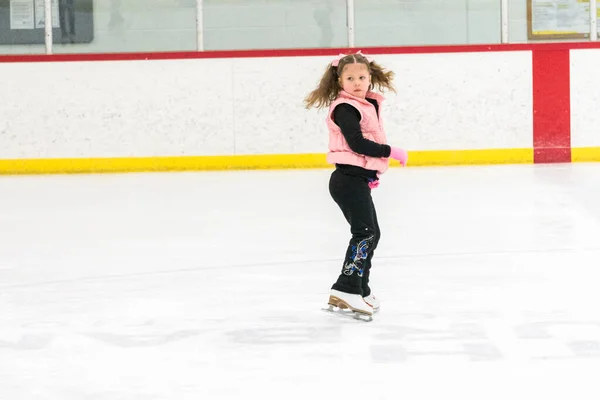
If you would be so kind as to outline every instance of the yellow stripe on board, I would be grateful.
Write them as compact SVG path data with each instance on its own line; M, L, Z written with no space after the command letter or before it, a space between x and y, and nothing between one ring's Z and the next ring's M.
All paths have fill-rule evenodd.
M150 157L114 158L17 159L8 159L0 160L0 174L51 174L74 173L102 173L192 171L238 170L251 169L289 169L328 168L332 167L326 161L325 154L278 154L272 155L210 156ZM491 164L533 163L533 149L488 149L484 150L409 151L409 166L435 166ZM397 161L390 164L397 165Z
M256 155L234 156L194 156L160 157L101 158L36 159L28 159L0 160L0 174L36 174L69 173L105 173L138 172L196 171L258 169L316 168L328 166L324 154L302 154L296 155L286 154L284 155Z
M413 151L409 152L409 165L416 166L425 166L466 165L507 164L533 163L534 159L534 153L533 149L485 149L481 150L451 150L429 151Z
M600 147L587 147L583 148L571 148L571 156L572 162L596 162L600 161Z

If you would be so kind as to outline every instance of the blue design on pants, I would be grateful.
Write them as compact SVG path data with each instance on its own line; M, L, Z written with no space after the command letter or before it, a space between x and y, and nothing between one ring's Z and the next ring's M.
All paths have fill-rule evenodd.
M343 274L349 276L353 274L356 270L358 276L362 277L364 272L363 261L368 257L368 253L369 245L375 237L371 236L367 238L362 240L357 244L352 246L351 260L346 263L343 268Z

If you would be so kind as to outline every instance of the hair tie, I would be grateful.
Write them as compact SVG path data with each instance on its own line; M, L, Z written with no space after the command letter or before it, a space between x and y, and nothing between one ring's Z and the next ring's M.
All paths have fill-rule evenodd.
M374 59L370 56L362 54L361 50L359 50L356 54L360 55L367 59L369 62L370 63L374 61Z
M349 55L350 54L345 54L341 53L331 62L331 66L336 67L338 67L341 59ZM370 63L374 61L372 57L367 55L362 54L362 50L360 50L354 54L359 55L365 58Z
M331 62L331 66L336 67L339 65L339 61L347 55L341 53Z

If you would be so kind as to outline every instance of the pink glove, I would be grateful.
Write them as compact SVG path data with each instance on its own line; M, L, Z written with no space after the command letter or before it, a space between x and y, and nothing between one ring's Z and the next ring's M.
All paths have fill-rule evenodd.
M368 185L370 189L374 189L378 187L379 185L379 180L370 180L368 184Z
M404 166L406 166L408 159L408 155L406 151L400 148L396 147L391 147L390 159L391 158L397 160Z

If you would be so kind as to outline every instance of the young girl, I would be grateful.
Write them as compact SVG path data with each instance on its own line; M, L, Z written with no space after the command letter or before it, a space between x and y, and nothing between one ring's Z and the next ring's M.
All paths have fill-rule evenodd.
M393 158L405 166L408 158L405 150L387 145L380 114L383 95L372 92L373 88L395 90L392 84L393 72L386 70L359 52L355 54L340 55L329 64L317 88L305 98L306 109L329 107L326 121L329 132L329 150L326 161L336 166L329 180L330 194L341 210L350 227L352 236L347 249L340 275L332 286L328 302L331 308L349 309L358 314L371 315L379 309L379 301L371 292L369 285L371 261L380 238L380 232L371 191L379 185L379 176L387 171L389 158Z

